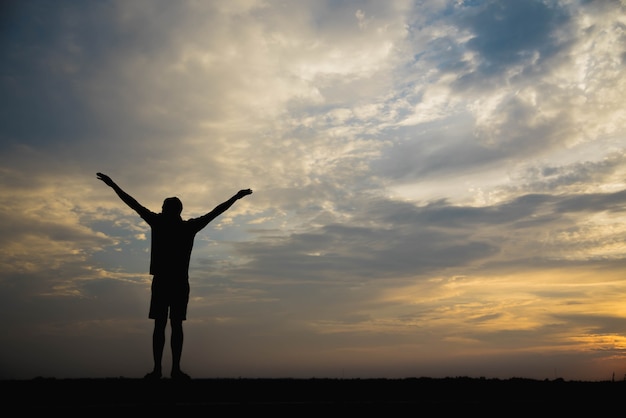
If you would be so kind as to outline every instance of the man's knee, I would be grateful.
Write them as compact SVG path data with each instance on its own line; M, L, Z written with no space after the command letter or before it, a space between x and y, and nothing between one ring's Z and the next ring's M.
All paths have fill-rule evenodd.
M167 323L167 319L166 318L164 319L155 319L154 326L155 324L155 330L164 331L166 327Z

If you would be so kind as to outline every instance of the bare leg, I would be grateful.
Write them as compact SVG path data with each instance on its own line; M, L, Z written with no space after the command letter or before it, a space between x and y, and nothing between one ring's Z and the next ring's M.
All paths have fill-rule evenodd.
M180 363L182 354L183 342L184 338L183 331L182 320L174 320L170 319L172 331L171 336L172 364L172 368L171 373L172 378L177 379L189 379L189 376L182 372L180 367Z
M162 358L164 349L165 339L165 330L167 322L167 319L156 319L154 326L152 344L154 367L152 372L145 376L147 378L160 378L162 375Z

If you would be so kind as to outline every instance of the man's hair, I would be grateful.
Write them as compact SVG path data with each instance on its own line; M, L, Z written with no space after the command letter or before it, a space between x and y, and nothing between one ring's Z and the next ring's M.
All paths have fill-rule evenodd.
M181 200L176 197L169 197L164 200L162 208L162 212L167 215L181 215L183 207Z

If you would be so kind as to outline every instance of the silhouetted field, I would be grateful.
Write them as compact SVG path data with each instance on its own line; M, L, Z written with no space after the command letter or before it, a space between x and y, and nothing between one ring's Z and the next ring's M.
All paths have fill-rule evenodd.
M538 414L544 412L559 414L608 411L613 415L619 415L626 395L626 381L585 382L557 380L545 381L513 378L508 380L457 377L437 379L426 378L390 379L197 379L187 382L177 382L166 379L154 382L140 379L115 378L99 379L61 379L43 378L2 381L1 393L5 401L4 411L61 412L89 413L94 412L163 412L178 410L210 412L229 411L321 412L350 411L366 413L400 411L424 412L426 408L439 414L450 412L472 412L502 416L524 412Z

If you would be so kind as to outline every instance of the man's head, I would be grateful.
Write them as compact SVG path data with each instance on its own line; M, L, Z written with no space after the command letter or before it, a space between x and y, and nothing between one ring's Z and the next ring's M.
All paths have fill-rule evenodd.
M162 208L162 213L167 216L179 216L182 212L183 206L181 201L176 197L169 197L164 200Z

